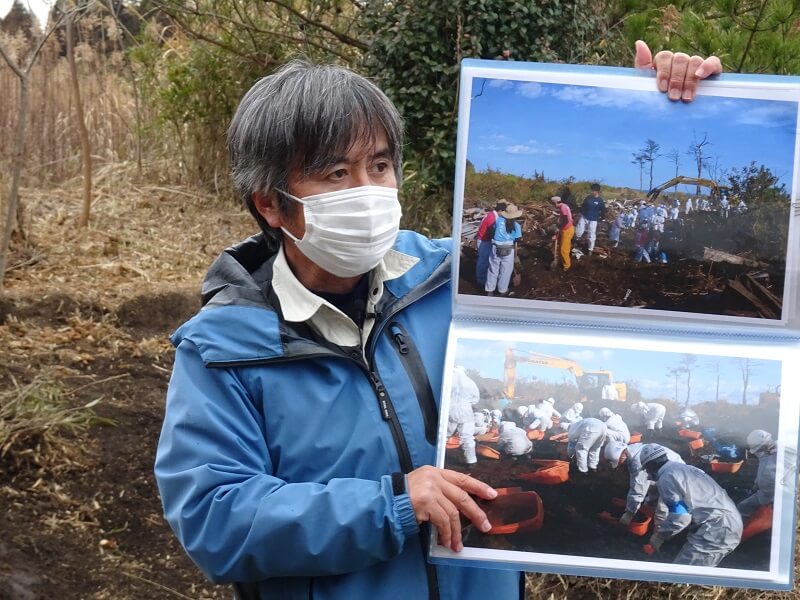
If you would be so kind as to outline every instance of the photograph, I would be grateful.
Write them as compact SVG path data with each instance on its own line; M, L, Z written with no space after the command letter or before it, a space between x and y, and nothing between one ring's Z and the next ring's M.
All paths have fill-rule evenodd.
M566 336L486 333L457 335L451 340L440 435L440 466L479 478L499 491L496 500L479 502L493 528L486 534L469 525L464 528L464 551L459 555L434 546L432 555L484 561L489 567L505 561L534 570L579 574L590 568L609 576L689 582L714 580L737 586L776 579L782 563L789 577L791 554L780 556L784 543L781 522L792 523L794 490L798 411L790 405L793 387L782 401L787 376L780 354L675 341L658 345L665 351L653 351L647 340L624 343Z
M796 215L798 154L798 102L767 87L706 84L692 104L662 102L658 90L636 88L640 78L572 74L570 85L547 80L551 73L526 72L524 68L487 78L465 68L464 109L461 114L454 226L461 243L458 271L458 294L471 303L470 296L533 301L538 308L555 303L628 312L632 309L671 311L734 322L753 319L780 324L786 320L796 271Z

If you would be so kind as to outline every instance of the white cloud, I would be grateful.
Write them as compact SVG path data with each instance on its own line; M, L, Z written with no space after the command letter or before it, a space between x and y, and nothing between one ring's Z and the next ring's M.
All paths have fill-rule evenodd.
M668 111L671 104L664 102L661 92L636 92L629 90L575 86L564 86L553 94L562 101L584 106L598 106L608 108L630 109L648 111Z
M794 122L797 117L797 110L796 105L769 103L771 104L761 105L748 110L736 112L734 116L736 123L743 125L748 125L762 127L775 127L784 126L789 122Z
M557 149L549 148L539 148L534 146L523 144L518 144L505 147L506 154L529 155L537 154L541 155L555 155L560 153Z
M493 79L488 81L489 88L502 89L500 90L513 88L514 84L513 82L508 80L502 79Z
M544 94L544 90L541 84L533 82L527 82L525 83L519 83L517 86L517 92L518 94L528 98L536 98Z
M590 361L595 359L596 355L594 351L586 349L585 350L568 352L567 355L570 359L577 361L575 362L586 361Z

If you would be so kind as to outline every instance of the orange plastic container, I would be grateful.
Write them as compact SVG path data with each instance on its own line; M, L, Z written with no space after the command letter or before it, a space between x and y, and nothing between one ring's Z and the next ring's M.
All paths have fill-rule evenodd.
M529 440L533 441L542 440L544 437L544 432L541 431L537 429L533 430L528 431L527 436Z
M525 532L535 532L540 530L543 524L544 510L542 500L536 492L520 492L501 495L491 501L480 503L492 527L487 533L491 535L504 535Z
M626 530L636 536L645 536L652 521L652 515L648 514L644 511L638 511ZM625 499L613 498L611 501L612 507L611 511L604 511L599 514L600 519L608 523L623 527L618 521L624 511L626 504Z
M499 439L499 433L493 430L484 434L478 435L475 437L476 441L483 442L487 442L496 443Z
M501 488L494 488L497 493L497 497L510 495L522 492L522 487L503 487Z
M643 546L643 551L648 555L652 555L656 552L654 548L651 544L647 544Z
M738 472L744 461L732 462L720 462L713 458L710 462L712 472L717 473L727 473L732 474Z
M630 439L629 443L631 444L636 443L640 443L642 438L642 434L638 432L634 432L630 434Z
M741 541L744 541L772 528L773 516L773 504L760 506L744 525Z
M534 466L538 467L536 470L518 475L518 479L546 485L556 485L568 481L569 477L569 469L570 463L566 461L557 460L535 459L532 462Z
M446 446L446 448L450 449L459 448L460 446L460 438L457 436L452 436L447 439Z
M476 448L477 454L483 457L496 460L500 459L500 452L497 450L488 446L482 444L478 444Z
M555 434L551 436L550 436L549 440L551 441L562 442L567 442L568 440L568 435L567 431L562 433Z
M696 439L689 442L689 447L691 450L695 450L703 448L705 444L705 441L701 439Z
M698 439L702 437L702 433L701 432L684 429L680 429L678 433L681 437L694 440Z

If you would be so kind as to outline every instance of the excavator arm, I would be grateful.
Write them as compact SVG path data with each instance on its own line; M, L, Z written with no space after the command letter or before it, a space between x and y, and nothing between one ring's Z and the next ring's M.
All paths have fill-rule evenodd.
M509 347L506 351L504 370L504 395L511 400L515 397L516 373L516 366L518 362L523 362L546 367L564 369L573 374L580 388L580 380L584 372L582 368L577 362L567 359L536 353L525 352L525 353L518 352Z
M671 187L679 184L696 185L710 188L713 196L717 196L720 190L728 190L728 186L721 185L717 182L710 179L684 176L677 176L655 187L648 193L648 197L651 201L656 199L663 191Z

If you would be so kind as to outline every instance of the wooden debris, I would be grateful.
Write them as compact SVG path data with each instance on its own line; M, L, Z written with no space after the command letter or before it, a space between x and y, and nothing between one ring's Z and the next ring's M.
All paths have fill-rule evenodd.
M713 249L708 247L704 247L704 252L703 259L718 262L723 262L761 268L769 266L767 264L757 261L719 250Z
M757 280L752 273L748 273L745 277L746 281L749 285L750 289L773 307L778 313L782 313L782 299L777 296L771 291L759 282Z
M754 294L749 290L738 280L729 280L728 284L730 288L738 293L750 302L757 310L761 316L765 318L776 319L778 316L775 311L770 308L767 304L763 302Z

